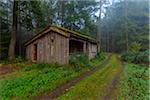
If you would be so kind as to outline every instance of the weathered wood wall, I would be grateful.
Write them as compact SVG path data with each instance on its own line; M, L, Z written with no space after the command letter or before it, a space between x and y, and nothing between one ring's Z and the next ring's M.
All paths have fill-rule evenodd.
M65 36L53 31L50 31L50 32L40 37L26 47L26 57L29 61L33 62L44 63L51 63L68 64L69 62L69 40L73 40L78 41L83 43L83 45L77 45L76 48L74 47L76 49L82 48L83 52L83 53L87 54L89 59L90 59L94 58L97 53L97 47L96 43L94 43L84 40L76 38L69 37ZM37 44L37 59L35 62L34 57L34 44ZM83 47L78 47L81 46ZM69 34L68 32L67 34Z
M93 43L88 42L87 45L88 43L87 48L87 54L89 58L90 59L94 58L97 54L97 45Z
M67 64L69 60L69 39L66 37L51 31L49 34L47 34L44 36L38 39L26 47L26 53L27 57L26 57L29 61L34 62L35 62L34 59L34 44L37 43L37 62L42 63L54 63Z

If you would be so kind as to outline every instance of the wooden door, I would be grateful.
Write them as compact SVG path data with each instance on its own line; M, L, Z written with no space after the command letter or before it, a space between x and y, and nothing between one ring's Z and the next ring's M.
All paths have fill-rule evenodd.
M36 62L37 58L37 44L34 44L34 59Z

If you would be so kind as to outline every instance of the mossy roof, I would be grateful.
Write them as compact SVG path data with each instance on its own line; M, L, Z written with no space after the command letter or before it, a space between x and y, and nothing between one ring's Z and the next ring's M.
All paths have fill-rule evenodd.
M56 31L58 33L64 36L68 36L67 35L68 32L70 35L71 36L79 38L92 42L96 43L96 39L87 35L80 33L67 29L66 28L54 25L48 25L47 27L37 34L30 39L25 43L25 46L29 45L31 43L40 37L52 30L52 31ZM56 30L57 29L59 30Z
M54 27L55 27L62 30L67 32L71 34L70 35L76 36L77 37L81 37L89 40L96 41L96 39L90 36L86 35L85 34L74 31L67 29L66 28L53 25L51 26Z

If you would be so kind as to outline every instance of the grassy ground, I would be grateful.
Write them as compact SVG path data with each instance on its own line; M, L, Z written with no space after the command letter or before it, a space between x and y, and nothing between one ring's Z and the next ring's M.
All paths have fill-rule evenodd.
M86 99L91 100L100 99L106 95L106 90L107 92L106 88L110 83L113 79L115 75L119 73L120 69L120 62L118 61L116 56L114 54L110 59L108 63L109 64L107 64L100 69L92 75L78 83L67 92L63 95L58 98L58 99L63 100L74 100L83 99L81 100L85 99L86 100Z
M78 76L79 72L76 72L72 69L67 70L66 68L54 68L52 67L48 68L48 67L46 68L39 69L35 68L27 68L18 72L15 72L15 75L14 73L7 78L1 79L0 82L0 95L2 99L9 98L15 98L17 97L19 99L24 98L24 99L29 97L32 96L36 95L40 92L48 90L52 90L53 89L58 85L74 77ZM14 75L16 76L13 76Z
M90 69L87 67L86 69L86 67L79 70L75 70L73 67L67 66L54 65L42 64L34 64L29 66L25 66L25 64L23 64L23 67L19 70L15 72L9 73L0 77L0 96L1 100L4 100L12 98L15 99L28 99L33 96L35 96L42 92L50 91L54 89L61 84L64 83L69 80L80 75L82 73ZM21 62L20 64L16 66L22 66ZM99 62L94 63L94 64L98 63L97 64L101 62L100 60ZM96 58L95 60L97 60Z
M150 98L149 87L148 89L149 85L149 79L150 81L149 74L149 68L145 66L133 64L126 63L125 66L124 71L123 73L117 89L116 90L117 94L118 92L118 99L123 98L121 99L132 100L149 100Z
M58 99L63 100L71 100L86 99L91 100L100 99L104 98L109 95L109 98L114 99L125 100L123 99L130 100L148 100L150 96L149 97L148 89L149 83L148 85L149 79L148 70L149 68L144 66L126 63L123 69L124 69L120 76L121 66L121 64L116 55L112 55L107 64L105 64L98 70L93 74L84 79L69 89L66 93L59 97L58 98ZM61 84L78 76L82 73L90 69L88 68L90 67L86 67L79 70L75 70L73 67L67 66L54 65L42 64L37 64L29 65L28 67L24 64L19 63L17 66L23 66L20 70L0 76L0 96L1 100L14 99L29 99L33 96L36 96L43 92L49 92L54 89ZM96 59L91 62L90 61L90 65L95 65L102 62L101 61L101 60ZM113 82L115 78L119 78L121 76L120 81L116 84L112 84L112 81ZM114 88L110 88L111 86L115 85L115 87Z

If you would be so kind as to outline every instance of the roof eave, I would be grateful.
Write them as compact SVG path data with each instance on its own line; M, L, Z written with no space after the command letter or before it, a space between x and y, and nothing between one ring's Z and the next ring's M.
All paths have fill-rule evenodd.
M26 42L25 42L24 46L27 46L33 42L37 39L49 32L52 31L56 32L66 37L70 37L71 36L86 40L87 41L94 43L97 43L96 39L93 38L82 34L78 33L74 31L69 30L64 28L52 25L48 25L47 27L36 35L31 38L31 39ZM71 35L68 34L69 32L70 34Z

